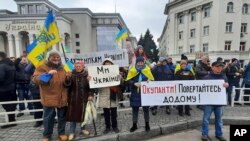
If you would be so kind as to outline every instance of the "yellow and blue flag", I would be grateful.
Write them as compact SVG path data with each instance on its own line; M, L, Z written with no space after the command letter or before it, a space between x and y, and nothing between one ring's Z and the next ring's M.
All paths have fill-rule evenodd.
M50 11L49 10L48 15L45 21L44 26L40 31L37 38L27 47L28 56L27 56L34 66L37 67L45 63L45 58L47 53L47 49L49 48L60 41L61 40L60 36L52 11Z
M116 43L120 43L122 40L127 38L128 37L128 33L125 27L124 26L118 34L117 33L116 39Z
M64 65L64 69L66 72L70 72L74 69L74 65L70 62L72 61L67 60L65 64Z

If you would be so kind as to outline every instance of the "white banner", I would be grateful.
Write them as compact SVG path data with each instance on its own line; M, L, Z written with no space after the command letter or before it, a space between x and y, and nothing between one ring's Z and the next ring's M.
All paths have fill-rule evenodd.
M186 81L158 81L142 82L141 85L141 98L142 106L165 105L226 105L227 103L227 99L226 90L223 86L224 81L222 80L190 80Z
M89 81L90 87L91 88L97 88L104 87L115 86L120 84L120 80L118 76L119 74L119 66L117 65L104 65L100 66L89 66L88 69L89 76L91 76L91 80Z
M101 65L105 58L111 58L113 60L114 64L119 65L121 67L127 67L129 66L128 57L128 53L126 49L121 49L123 50L115 50L99 52L81 53L82 54L72 53L66 53L67 59L68 59L73 63L75 63L77 61L84 61L86 66L94 66Z

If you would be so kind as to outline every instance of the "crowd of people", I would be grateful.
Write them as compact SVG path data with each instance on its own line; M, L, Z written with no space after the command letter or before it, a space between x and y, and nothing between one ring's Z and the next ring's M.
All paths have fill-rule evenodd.
M60 53L54 50L48 52L46 63L36 68L29 63L25 55L19 58L8 58L4 52L0 52L0 102L9 101L37 99L41 99L41 102L28 103L27 109L43 109L43 112L31 112L35 119L44 119L35 123L34 128L43 125L44 129L43 136L43 141L50 141L53 131L56 113L57 115L59 141L74 140L77 125L79 125L83 134L88 135L90 134L85 125L81 127L81 124L84 120L86 110L86 106L89 101L93 101L94 93L98 91L99 97L99 107L103 109L105 125L106 129L102 132L106 134L112 131L119 133L117 118L117 108L119 105L119 100L123 99L122 93L126 90L131 92L130 99L130 105L132 109L132 126L129 132L133 132L137 130L139 108L142 107L145 123L145 131L150 131L150 108L153 115L157 115L157 105L150 107L141 105L141 97L140 92L141 82L146 81L165 81L201 80L218 79L225 80L223 86L227 88L228 104L231 104L232 100L231 98L233 86L238 87L245 87L250 88L250 62L244 69L240 68L239 60L235 58L231 58L231 63L227 63L219 56L215 62L210 63L208 55L202 56L200 61L196 66L189 64L187 56L182 55L178 64L173 64L171 57L159 57L159 61L150 65L147 57L143 50L143 46L139 45L136 51L134 64L128 69L121 68L123 75L119 75L120 81L120 85L95 89L90 89L89 82L91 78L85 66L84 62L79 61L74 64L74 70L71 72L65 72L61 60ZM207 141L211 139L208 135L209 129L208 127L211 114L214 112L215 116L216 137L221 141L225 141L222 130L222 106L208 105L198 105L197 108L203 110L202 133L202 140ZM192 108L188 105L178 105L177 108L179 116L191 116L191 112ZM23 102L18 105L20 111L17 115L13 114L8 114L8 118L9 122L15 122L17 117L24 116L22 111L26 108ZM15 111L18 104L2 104L3 108L8 112ZM102 65L114 65L113 59L107 58L103 61ZM65 128L66 122L70 122L70 135L65 135ZM170 115L172 110L171 106L166 106L166 114ZM236 91L235 101L239 101L239 90ZM10 124L0 127L5 128L16 126L16 124ZM245 90L246 94L250 95L250 90ZM249 101L249 97L244 97L244 101ZM243 82L240 86L240 78L243 78Z

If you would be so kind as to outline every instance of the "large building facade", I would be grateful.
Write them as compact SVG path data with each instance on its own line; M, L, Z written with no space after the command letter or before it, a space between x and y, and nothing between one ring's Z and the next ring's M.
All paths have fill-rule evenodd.
M174 61L180 60L180 55L183 54L187 55L189 59L193 61L200 58L204 54L208 54L211 61L215 61L217 57L221 57L228 61L232 58L238 58L242 64L247 64L250 58L249 54L250 48L250 34L248 34L250 22L250 0L170 0L166 5L164 13L168 16L161 36L158 40L162 56L168 56L172 57Z
M60 8L55 5L47 0L15 0L17 7L17 12L13 12L8 10L0 10L0 51L4 51L11 57L19 57L22 53L26 51L27 46L38 36L39 30L43 27L45 18L46 18L48 10L52 10L55 14L56 20L61 37L62 38L61 43L71 52L76 53L80 53L100 51L110 50L117 49L118 45L115 43L115 39L116 35L124 25L130 34L130 32L120 14L118 13L95 13L91 12L88 8ZM60 44L54 45L58 50L62 51ZM124 40L121 47L123 47L126 45L126 41Z

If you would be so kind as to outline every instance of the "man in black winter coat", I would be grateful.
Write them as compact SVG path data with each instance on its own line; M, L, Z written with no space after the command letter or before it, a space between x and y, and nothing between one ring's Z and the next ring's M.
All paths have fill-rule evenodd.
M11 60L6 57L6 53L2 52L0 52L0 102L11 101L16 101L17 99L15 85L15 72L16 72L14 64ZM3 104L2 106L6 111L7 112L11 112L16 110L16 104ZM16 121L15 118L15 114L8 114L8 118L9 122L12 122ZM10 124L8 125L3 126L0 128L6 128L14 126L16 126L16 124Z

